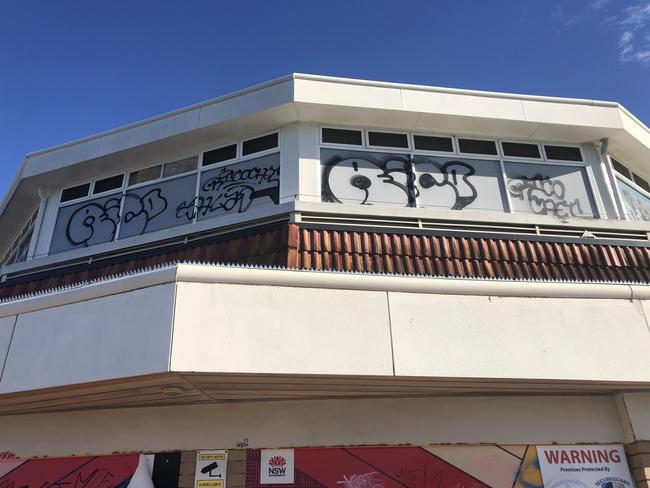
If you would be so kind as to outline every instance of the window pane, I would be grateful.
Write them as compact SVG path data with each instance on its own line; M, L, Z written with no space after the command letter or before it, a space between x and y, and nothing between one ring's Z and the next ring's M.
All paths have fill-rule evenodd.
M362 131L326 128L322 128L322 139L324 143L330 143L354 145L362 145Z
M627 178L631 180L632 178L631 173L628 168L613 158L610 158L612 163L613 169Z
M531 213L541 215L553 215L559 217L593 217L593 201L586 180L583 168L549 165L505 162L505 168L507 179L507 186L513 211Z
M159 182L130 190L126 193L123 211L123 215L120 233L120 238L138 235L192 222L193 218L184 211L188 207L193 209L197 174L193 174L171 180Z
M503 142L502 145L504 155L509 156L516 157L537 158L537 159L541 158L539 148L536 144L517 143L509 142Z
M276 153L246 161L222 166L203 172L201 176L199 196L196 208L199 220L230 213L241 213L251 209L263 206L275 205L279 204L280 154Z
M452 139L445 137L423 136L415 135L414 138L415 149L431 151L453 152L453 148Z
M206 166L220 162L235 159L237 154L237 144L233 144L228 146L223 147L206 152L203 155L202 166Z
M274 148L278 146L278 133L275 133L246 141L243 142L242 151L243 155L247 155L266 150Z
M162 165L158 165L152 167L140 170L130 173L129 178L129 186L131 186L148 181L160 178Z
M553 160L576 161L582 161L581 153L579 148L575 147L554 146L544 145L547 158Z
M408 136L405 134L390 133L380 132L368 132L369 141L369 145L376 146L391 147L404 148L408 148Z
M644 179L635 173L632 173L633 177L633 181L640 187L644 190L650 192L650 184Z
M505 193L502 182L500 165L498 161L482 161L466 159L461 160L450 158L415 156L414 161L414 167L416 178L415 184L419 192L418 205L422 207L432 207L459 210L466 208L478 210L484 210L503 211L505 207Z
M470 139L459 139L459 146L460 152L467 153L497 155L497 150L495 141L478 140Z
M163 175L164 178L173 176L189 172L195 170L197 167L197 157L195 156L190 158L189 158L170 163L164 164Z
M115 189L121 188L123 183L124 176L122 174L96 181L93 190L93 194L101 193Z
M60 208L58 213L50 249L50 253L54 253L82 247L86 247L110 241L114 239L120 217L121 192L112 195L81 202Z
M409 159L408 155L326 149L321 149L322 180L322 200L326 202L349 204L376 205L405 207L414 205L414 196L412 190L412 178Z
M73 187L64 189L61 196L61 202L65 202L88 196L90 188L90 183L84 184Z
M617 178L617 182L625 207L625 215L628 219L648 221L650 220L650 199L629 185Z

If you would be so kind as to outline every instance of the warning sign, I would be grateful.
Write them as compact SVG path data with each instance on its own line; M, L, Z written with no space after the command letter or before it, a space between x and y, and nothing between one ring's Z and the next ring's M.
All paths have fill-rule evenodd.
M227 450L217 450L215 451L198 451L195 474L195 488L226 488L227 460Z

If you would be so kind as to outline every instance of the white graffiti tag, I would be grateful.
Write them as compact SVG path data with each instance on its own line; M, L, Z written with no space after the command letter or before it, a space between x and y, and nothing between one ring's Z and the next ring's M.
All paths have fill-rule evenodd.
M341 485L345 488L384 488L383 480L377 477L375 471L363 474L356 474L344 475L342 481L338 481L337 484Z

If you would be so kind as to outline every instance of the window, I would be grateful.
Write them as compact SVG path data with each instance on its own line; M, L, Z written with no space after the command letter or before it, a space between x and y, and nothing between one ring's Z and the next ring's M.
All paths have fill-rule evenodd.
M644 179L635 173L632 173L633 179L633 180L637 185L643 189L648 192L650 192L650 184Z
M541 157L539 147L537 144L523 143L506 142L502 142L502 146L503 152L505 156L515 157L530 158L540 159Z
M90 183L80 185L64 189L62 192L60 201L61 203L70 201L74 200L88 196L90 188Z
M453 152L453 145L452 138L448 137L440 137L430 136L414 135L414 144L416 150L447 152Z
M163 170L163 178L171 177L189 172L195 170L197 167L197 157L195 156L193 157L165 164Z
M368 144L371 146L386 147L405 148L409 147L407 134L380 132L368 131Z
M560 217L594 217L594 207L584 171L581 167L504 162L507 181L507 188L514 212L532 213L539 215L552 215Z
M51 254L137 236L194 222L223 214L241 213L253 208L279 204L280 154L277 150L242 160L242 153L253 154L279 147L279 132L228 145L204 152L202 156L202 167L198 168L198 155L128 173L128 185L124 188L124 173L66 189L62 194L61 202L71 202L59 207L50 247ZM88 195L92 187L92 198Z
M32 237L35 223L38 213L38 209L33 212L30 218L23 227L18 235L14 240L11 246L3 258L0 262L0 266L26 261Z
M444 209L461 210L465 209L486 210L503 212L507 207L507 202L503 188L501 169L499 161L477 160L415 155L413 159L418 206Z
M155 166L140 170L130 173L129 178L129 186L131 186L160 178L161 175L162 165Z
M630 180L632 180L632 175L629 169L622 164L614 158L610 158L612 163L613 168L614 170Z
M244 156L278 147L278 133L275 133L249 140L243 142L242 149L242 153Z
M461 153L479 154L494 155L498 155L497 151L496 142L488 140L464 139L459 139L459 148Z
M650 198L642 193L631 185L618 178L616 180L618 188L624 204L624 214L627 219L639 221L650 221Z
M572 161L582 161L582 157L580 149L581 148L575 147L546 145L544 147L547 159L551 160Z
M359 130L352 130L328 128L322 128L322 141L325 143L352 145L362 145L362 132Z
M202 166L206 166L229 160L235 159L237 155L237 144L233 144L205 152L203 155Z
M367 141L362 140L362 130L356 131L355 141L360 149L327 146L328 142L344 140L336 139L323 128L321 154L321 201L334 203L467 210L484 210L496 212L522 212L566 218L595 218L596 206L584 163L576 164L548 163L543 147L548 148L548 155L557 158L582 158L579 147L547 145L537 142L522 142L367 130ZM383 148L401 149L398 151L382 151ZM412 136L413 150L408 146ZM343 130L355 134L351 128Z
M410 160L408 155L398 154L388 154L375 152L332 149L321 149L322 195L323 201L347 204L375 205L405 207L414 206L414 194L406 185L410 172ZM389 170L392 178L381 177Z
M121 188L124 180L124 174L118 175L102 179L95 182L93 190L93 194L104 193L104 192L116 189Z

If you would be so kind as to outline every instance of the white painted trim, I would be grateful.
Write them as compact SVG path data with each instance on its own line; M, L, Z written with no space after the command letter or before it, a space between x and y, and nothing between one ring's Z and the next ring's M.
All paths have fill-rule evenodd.
M381 275L371 274L325 272L212 265L179 264L169 267L120 277L37 296L19 299L0 304L0 318L59 306L67 304L122 293L142 288L174 282L237 284L256 286L275 286L415 293L435 294L490 296L602 299L650 299L650 285L511 281L463 279Z

